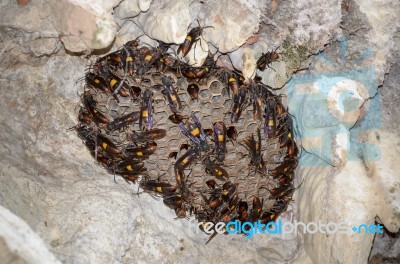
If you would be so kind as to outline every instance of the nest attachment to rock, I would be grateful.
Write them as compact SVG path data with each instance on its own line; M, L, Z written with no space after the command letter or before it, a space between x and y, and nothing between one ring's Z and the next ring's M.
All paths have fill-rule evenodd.
M162 43L155 47L134 40L127 43L119 50L97 59L85 73L85 87L81 99L78 117L79 122L74 128L97 163L113 175L119 175L129 182L137 182L144 191L163 197L164 204L174 210L180 218L193 215L201 222L260 221L265 224L275 220L286 209L295 189L293 183L298 157L298 149L293 137L291 117L281 101L282 97L274 94L273 89L261 82L259 77L246 81L239 72L216 66L214 55L210 54L201 67L193 67L183 62L171 53L173 46ZM178 48L185 56L194 43L189 37ZM259 59L259 69L265 68L272 59L264 56L264 66Z

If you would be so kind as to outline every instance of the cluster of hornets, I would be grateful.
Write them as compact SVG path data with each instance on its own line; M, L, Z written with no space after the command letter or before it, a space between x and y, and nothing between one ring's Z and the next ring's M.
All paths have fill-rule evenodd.
M287 109L282 102L282 95L275 95L272 88L262 83L260 77L245 81L240 72L216 65L215 54L210 53L202 66L194 67L180 60L176 54L187 55L199 39L205 27L195 27L190 30L184 42L178 46L159 42L158 47L154 47L137 39L127 42L121 49L97 59L89 67L84 76L85 85L79 105L78 124L73 128L89 150L95 161L111 174L121 176L128 182L139 182L140 188L156 197L162 197L165 205L175 210L177 217L186 218L193 215L200 222L260 221L264 224L274 221L287 207L294 191L294 171L298 163L298 148L293 138L292 121ZM263 71L273 62L279 60L280 54L275 51L264 53L257 61L257 69ZM210 94L214 82L221 86L222 91L219 96L201 98L202 94ZM213 99L224 99L219 112L213 110L216 104Z

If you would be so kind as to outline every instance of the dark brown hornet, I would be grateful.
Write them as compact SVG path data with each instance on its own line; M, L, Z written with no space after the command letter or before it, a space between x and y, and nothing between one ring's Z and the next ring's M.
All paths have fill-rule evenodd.
M141 65L137 68L136 73L138 75L142 75L146 73L150 68L151 67L155 64L157 60L163 56L164 52L162 49L154 48L148 48L145 50L143 49L142 51L143 57Z
M160 54L160 55L155 62L156 70L157 72L164 73L167 69L172 68L173 68L177 61L177 60L168 53L167 52L171 45L163 42L159 41L159 44L157 48Z
M111 90L105 79L100 76L96 75L95 73L89 72L85 74L85 77L86 83L92 87L101 91L109 95L111 94Z
M170 78L166 76L165 75L162 79L163 87L164 88L163 93L167 98L168 102L170 108L173 113L176 113L183 108L182 107L181 101L179 97L175 88L173 87L172 82Z
M189 79L201 79L207 76L215 66L215 62L213 58L213 54L209 54L209 55L201 67L189 67L187 66L180 69L181 72L183 76Z
M110 167L112 172L116 174L119 174L123 176L127 175L128 176L137 175L137 176L142 174L146 172L147 170L144 166L143 162L131 159L125 159L111 166Z
M210 148L207 141L207 137L203 130L200 122L196 116L192 113L191 117L194 123L188 122L188 126L182 123L178 124L182 132L182 133L190 139L194 145L184 154L177 160L174 166L176 180L185 198L187 198L189 194L187 188L185 181L185 176L184 171L187 167L195 162L201 156L201 152L208 152Z
M168 119L173 123L176 124L180 124L183 120L184 118L185 117L180 114L174 113L171 115L170 115Z
M234 99L239 93L239 87L245 83L243 83L244 79L243 76L240 75L235 73L230 73L228 76L228 82L227 80L228 86L227 88L228 96L230 96L230 92L232 92Z
M220 121L214 123L213 128L214 132L213 133L215 145L215 153L216 159L219 163L223 163L225 159L225 155L227 151L226 145L227 129L224 123Z
M259 120L261 119L262 111L262 104L263 106L265 92L263 91L262 87L255 82L253 82L249 85L250 101L251 105L252 103L253 109L253 119L255 120Z
M157 180L144 180L140 182L140 186L143 190L148 191L155 192L159 194L168 195L175 193L177 186L169 184L170 183L155 181Z
M113 159L109 157L108 158L106 153L101 149L103 148L98 148L97 143L96 145L95 135L94 131L90 127L83 125L78 125L73 127L69 130L75 130L77 133L79 138L81 138L86 146L90 152L90 153L95 160L95 161L106 168L108 168L108 167L112 160Z
M166 54L166 55L163 56L159 58L156 62L156 70L159 72L164 73L167 69L171 69L175 68L176 62L177 64L176 59L171 56Z
M142 130L147 129L145 130L150 130L152 129L154 120L153 115L152 94L152 92L148 89L143 93L142 100L140 114L139 125Z
M94 123L99 126L99 124L108 124L110 119L97 109L97 103L89 92L85 92L83 96L83 104L86 108L87 110L90 114Z
M135 133L130 136L130 139L135 143L151 141L157 140L165 137L167 133L167 131L163 129L151 129L153 130L138 132L140 133Z
M220 166L215 164L211 159L207 157L203 162L206 168L206 172L216 177L217 179L222 180L226 180L230 177L229 176L225 169Z
M157 144L155 143L151 143L141 147L133 146L129 146L124 149L124 153L127 157L139 159L146 159L157 150Z
M185 218L186 216L186 207L189 207L189 210L191 206L185 205L187 204L185 200L183 198L181 194L172 194L172 195L164 197L163 201L165 205L174 210L178 218Z
M123 67L125 74L131 76L135 74L140 64L140 63L138 59L139 55L138 48L140 43L139 38L140 36L134 40L130 41L129 41L124 45L122 50L123 56Z
M238 95L233 97L233 104L231 114L231 123L237 123L240 117L246 101L247 89L243 84L239 89Z
M292 122L290 116L285 116L287 117L284 117L278 129L277 130L277 137L279 137L280 148L281 147L282 148L286 147L287 149L285 159L296 159L299 153L299 150L296 143L294 139Z
M108 153L113 155L122 154L122 150L117 147L110 139L103 135L99 133L98 133L96 137L96 141L98 146L99 146L105 151Z
M275 199L290 195L294 192L295 188L291 183L290 184L282 185L278 187L271 189L267 189L271 195L269 199Z
M131 113L124 115L120 117L116 118L112 121L108 123L107 128L110 131L112 131L120 129L127 126L132 125L140 118L141 114L140 112L131 112Z
M128 46L130 45L124 45L123 50L124 57L123 60L123 67L125 74L132 75L135 73L136 69L136 67L134 59L134 50L133 50Z
M285 211L291 199L290 195L288 198L284 198L276 199L271 209L267 210L263 210L263 211L259 219L260 220L262 224L267 224L271 222L275 222L279 215L284 211Z
M86 125L90 125L92 121L92 117L91 116L86 108L80 108L78 116L78 121Z
M264 135L269 137L267 138L272 138L276 136L277 122L276 109L275 98L271 97L269 97L266 104L267 104L265 108L265 114L264 131Z
M275 52L279 49L279 45L274 51L265 53L266 54L262 53L262 55L257 61L257 67L260 71L264 71L271 63L277 61L280 57L279 58L279 53Z
M185 41L181 44L180 44L177 51L178 56L181 51L184 57L185 56L186 56L192 48L193 44L197 42L202 34L204 29L209 28L215 28L211 26L202 27L201 28L199 24L199 27L192 28L189 32L185 39Z
M264 175L266 172L266 165L264 161L262 156L261 145L261 136L260 129L257 129L257 132L258 140L256 141L253 134L250 136L244 139L244 142L245 146L249 149L250 164L254 166L255 167L255 171L260 173Z
M184 135L188 137L196 146L199 146L200 151L206 152L210 149L209 145L207 141L207 137L203 130L200 122L197 117L193 114L191 114L191 117L194 123L188 123L188 127L186 129L186 126L182 123L179 124L179 126Z
M122 97L126 97L130 96L129 90L131 89L125 80L120 78L116 75L110 72L108 74L109 86L112 92L112 94L115 100L119 103L120 101L117 95L118 94Z
M274 169L270 171L270 173L273 177L277 177L282 174L286 174L289 173L294 170L298 163L297 156L296 159L286 159L278 166Z
M95 63L96 66L99 67L110 67L115 68L122 67L123 61L123 56L120 50L119 51L113 52L103 57L98 59Z
M257 197L253 197L252 206L252 208L250 212L250 219L253 221L257 221L260 217L262 211L263 203L260 199L260 198L256 196Z
M185 199L189 199L188 198L190 194L186 184L186 176L184 170L187 168L197 160L200 154L200 150L196 147L194 147L190 149L183 155L177 160L174 166L174 170L176 181L181 190L182 193Z

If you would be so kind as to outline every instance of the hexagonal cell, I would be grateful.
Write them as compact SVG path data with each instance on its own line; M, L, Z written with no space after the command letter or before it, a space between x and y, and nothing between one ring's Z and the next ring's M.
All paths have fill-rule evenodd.
M242 115L241 117L246 119L247 120L255 120L253 119L253 115L252 111L243 111Z
M179 145L180 147L179 141L176 139L172 139L174 140L170 140L168 144L170 150L173 151L178 151L179 149Z
M222 108L214 108L211 113L211 117L216 121L221 121L224 119L220 117L223 117L224 113L224 109Z
M158 152L156 153L160 156L168 156L169 154L169 149L165 147L158 147L156 152Z
M177 80L176 86L179 87L180 90L185 90L187 87L189 83L188 82L185 78L181 78Z
M92 89L90 90L92 91L91 94L95 94L96 100L98 103L106 101L109 99L108 95L102 92L97 92L96 90Z
M162 80L163 74L158 72L154 72L150 74L151 78L152 78L153 82L158 83L162 83Z
M180 114L184 116L188 116L193 112L193 108L189 105L184 105L182 109Z
M204 167L203 169L200 162L195 162L199 164L194 164L197 166L192 166L191 169L192 167L192 172L195 174L199 174L204 172Z
M152 80L149 78L143 78L142 80L141 78L140 85L146 86L144 87L148 87L152 86Z
M168 118L168 114L164 111L163 112L159 112L154 115L154 119L155 125L159 128L165 129L169 128L165 125L166 123Z
M231 160L235 161L239 156L240 158L240 154L238 157L237 153L233 152L228 152L226 155L226 160Z
M209 88L209 89L213 95L221 95L223 87L220 82L216 81L215 81L211 83L208 88Z
M108 114L111 119L113 119L117 118L121 116L121 114L119 114L117 110L112 110L108 111Z
M233 108L232 107L233 101L232 99L226 99L223 104L224 108L229 109Z
M118 96L118 98L120 102L118 104L122 106L122 105L125 106L129 105L131 101L131 97L127 96L129 97L126 97Z
M251 123L247 125L246 131L257 131L258 126L259 125L255 123ZM257 136L255 132L255 136L254 134L255 138Z
M149 178L157 179L159 174L158 174L157 170L153 169L152 170L148 170L148 175L151 177Z
M180 91L179 95L181 102L184 102L182 103L186 104L186 102L190 101L191 98L190 97L187 93L187 91Z
M190 108L200 107L198 106L200 106L200 102L197 98L197 100L192 100L194 99L190 100L188 104Z
M131 107L125 106L121 106L114 111L117 112L120 116L125 115L132 112L133 111L129 108Z
M211 100L212 94L209 90L203 90L201 91L200 91L199 95L199 99L203 102L209 102Z
M220 95L215 95L214 97L213 95L211 102L214 103L218 103L222 102L222 98L224 98Z
M188 178L188 175L190 177L192 175L190 175L192 172L191 168L188 168L184 170L184 173L187 178Z
M200 110L191 110L193 111L189 114L193 114L201 121L203 117L203 115L207 115L207 113L205 113Z
M162 98L155 100L153 100L154 111L157 112L162 111L162 109L166 107L167 103L165 97L162 97Z
M243 117L242 115L236 123L234 123L235 126L239 128L244 127L247 122L248 119L243 118Z
M209 115L205 116L201 119L202 126L204 130L205 129L212 128L213 120L213 118Z

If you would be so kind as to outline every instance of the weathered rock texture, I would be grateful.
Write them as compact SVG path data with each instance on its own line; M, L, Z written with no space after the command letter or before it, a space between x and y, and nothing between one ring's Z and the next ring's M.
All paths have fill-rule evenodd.
M16 1L1 1L0 6L0 112L1 141L0 156L0 204L24 220L43 240L49 251L62 263L221 263L284 263L367 263L374 235L311 234L294 234L283 236L256 236L250 240L240 236L218 236L206 246L207 236L188 231L189 222L185 219L175 220L175 214L156 199L146 194L137 195L137 187L117 178L114 184L113 177L97 166L75 134L67 130L76 123L76 109L82 84L76 81L83 76L89 61L82 54L101 54L143 34L148 36L145 42L155 44L150 38L177 43L183 42L189 27L205 26L203 37L212 52L228 52L235 67L245 70L247 76L251 76L255 61L261 54L281 46L281 60L259 75L273 87L281 87L300 67L309 69L297 73L284 90L299 133L299 141L310 154L304 153L299 167L298 184L304 180L290 209L281 217L286 221L344 221L350 224L372 224L377 218L390 232L398 232L400 224L399 123L398 114L400 49L398 44L400 19L398 1L343 1L331 0L318 3L310 0L294 1L130 1L103 1L65 0L53 2L34 0L25 6L18 5ZM0 254L14 255L26 263L38 263L32 252L46 252L50 264L57 262L30 229L20 223L15 232L1 233ZM27 241L36 241L29 250L29 243L20 247L24 254L12 247L25 232ZM329 119L317 105L334 110ZM293 97L300 90L312 97ZM357 80L358 75L369 77Z

